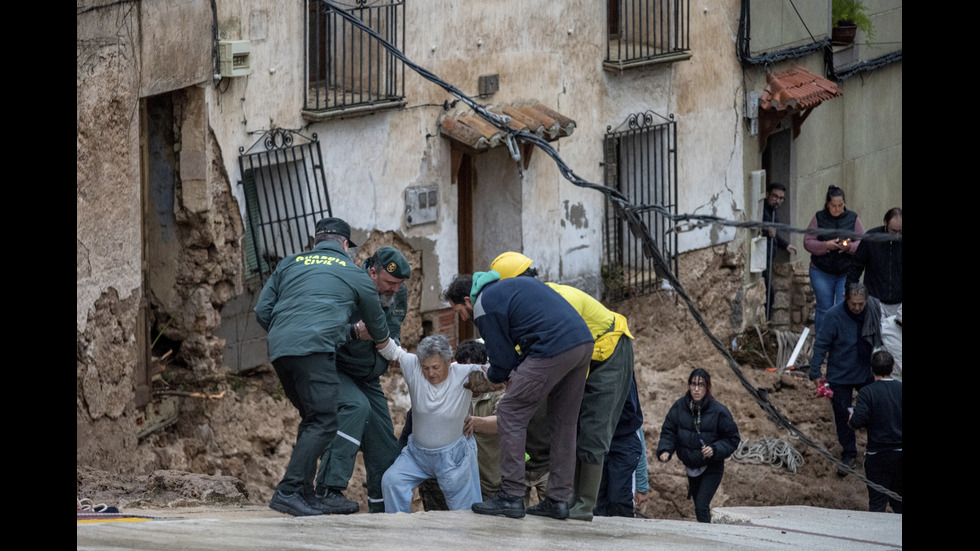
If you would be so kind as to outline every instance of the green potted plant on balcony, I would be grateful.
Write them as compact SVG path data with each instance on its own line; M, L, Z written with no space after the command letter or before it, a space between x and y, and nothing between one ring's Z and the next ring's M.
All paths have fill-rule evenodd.
M859 0L832 0L832 20L833 24L832 35L832 42L836 44L852 44L859 28L865 35L867 44L871 44L873 37L873 24L867 12L866 6Z

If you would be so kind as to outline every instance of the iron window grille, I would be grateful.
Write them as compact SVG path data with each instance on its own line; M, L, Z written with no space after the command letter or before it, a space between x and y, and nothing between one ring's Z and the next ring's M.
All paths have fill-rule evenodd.
M690 57L690 0L606 0L608 42L605 62L607 66L622 68L634 64L641 64L660 59L664 60L685 59Z
M641 221L649 231L674 275L678 274L677 245L677 233L670 230L673 225L669 217L652 207L660 207L673 215L677 215L677 144L676 123L672 116L663 123L654 124L656 114L648 111L631 115L617 128L608 127L603 143L604 159L604 184L620 191L635 208ZM607 297L614 300L651 293L659 289L657 271L653 260L644 254L642 241L631 233L627 223L617 212L611 202L606 200L604 225L605 251L602 273Z
M246 239L245 254L246 278L258 277L264 282L282 258L312 248L316 221L332 215L319 141L316 133L310 138L289 130L275 129L266 133L247 151L240 147L239 164L242 176L246 206Z
M391 104L400 105L404 94L404 66L375 39L337 14L331 6L320 0L307 0L306 20L307 38L307 85L305 95L305 109L311 111L342 110L359 107L378 108ZM402 51L405 49L405 0L334 0L334 4L341 6Z

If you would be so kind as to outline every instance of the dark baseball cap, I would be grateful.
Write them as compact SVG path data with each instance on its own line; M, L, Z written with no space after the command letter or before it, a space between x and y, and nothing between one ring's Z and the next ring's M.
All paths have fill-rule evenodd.
M396 248L390 246L386 246L377 250L375 254L380 268L394 277L400 279L409 279L411 276L411 268L409 263L405 256Z
M316 225L316 236L319 237L328 234L335 234L343 237L347 239L350 247L357 247L356 243L350 240L350 227L343 219L332 217L319 220Z

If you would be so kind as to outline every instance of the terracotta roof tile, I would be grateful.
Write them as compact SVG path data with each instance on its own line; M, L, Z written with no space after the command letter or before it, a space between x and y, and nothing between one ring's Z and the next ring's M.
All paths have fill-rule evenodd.
M528 131L548 141L553 141L572 134L576 125L575 121L559 113L536 101L528 102L517 102L487 107L492 112L512 117L509 125L512 129ZM440 130L442 135L477 150L484 150L505 144L506 134L468 110L445 116L440 121Z
M834 83L799 66L780 73L772 73L767 75L767 84L760 96L760 108L781 111L795 111L814 107L823 101L842 96L843 92Z

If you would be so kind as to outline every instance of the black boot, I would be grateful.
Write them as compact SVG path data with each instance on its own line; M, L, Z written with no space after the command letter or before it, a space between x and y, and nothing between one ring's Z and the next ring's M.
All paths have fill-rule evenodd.
M276 511L294 516L314 516L324 514L318 509L313 507L304 499L303 495L299 492L288 494L277 489L274 494L270 502L270 507Z
M513 497L501 491L496 494L492 499L478 503L474 503L471 508L474 513L489 515L500 515L512 518L522 518L526 515L522 497Z
M527 513L533 515L544 516L556 519L563 520L569 518L569 510L566 502L560 501L555 501L550 498L546 499L527 509Z
M359 509L359 504L346 498L341 491L333 490L329 490L325 496L315 495L313 505L324 514L349 514L356 513Z

